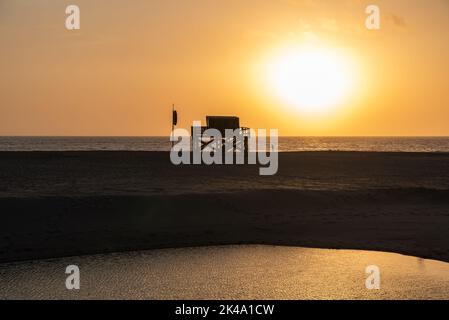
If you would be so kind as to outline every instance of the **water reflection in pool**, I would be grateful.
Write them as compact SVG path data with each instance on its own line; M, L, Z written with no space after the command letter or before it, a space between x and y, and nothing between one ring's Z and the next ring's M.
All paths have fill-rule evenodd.
M330 250L267 246L226 246L214 247L158 250L67 258L42 261L24 262L0 265L0 299L7 299L79 299L93 298L102 299L431 299L449 299L449 264L445 263L388 253L345 250ZM72 264L79 265L81 272L81 291L68 291L65 287L65 267ZM381 290L371 291L366 289L365 282L366 278L365 267L375 265L381 269Z

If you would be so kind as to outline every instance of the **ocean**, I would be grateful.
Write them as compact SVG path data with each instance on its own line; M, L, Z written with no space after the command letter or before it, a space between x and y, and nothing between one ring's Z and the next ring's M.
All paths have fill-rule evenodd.
M307 151L358 151L381 152L449 152L449 137L279 137L279 151L284 152ZM171 145L168 137L0 137L0 151L117 151L169 151Z

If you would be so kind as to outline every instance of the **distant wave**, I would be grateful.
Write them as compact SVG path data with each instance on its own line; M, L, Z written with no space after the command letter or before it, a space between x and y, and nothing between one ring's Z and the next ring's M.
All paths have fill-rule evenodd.
M360 151L393 152L449 152L449 137L279 137L279 150L284 152L305 151ZM117 151L168 151L170 148L170 143L168 137L0 137L0 151Z

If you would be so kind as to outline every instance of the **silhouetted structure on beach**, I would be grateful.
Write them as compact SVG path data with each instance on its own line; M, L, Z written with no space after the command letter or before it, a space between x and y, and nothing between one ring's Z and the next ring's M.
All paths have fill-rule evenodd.
M206 116L206 126L201 126L197 132L200 136L198 140L192 139L192 143L199 141L200 145L198 147L202 150L208 147L213 147L214 151L219 151L220 149L223 153L232 151L234 152L239 151L244 152L246 156L248 152L248 142L250 135L250 129L246 127L240 127L240 121L238 117L232 116ZM214 139L207 135L202 135L209 129L214 129L219 131L221 135L221 139ZM227 131L232 131L233 134L232 138L226 135ZM192 127L192 138L195 133L195 127Z

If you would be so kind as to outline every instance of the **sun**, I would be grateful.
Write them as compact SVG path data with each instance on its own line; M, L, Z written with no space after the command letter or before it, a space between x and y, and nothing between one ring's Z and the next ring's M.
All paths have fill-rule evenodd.
M304 113L313 114L318 114L327 113L339 106L351 93L354 83L353 71L349 59L342 54L329 49L317 48L291 48L293 49L284 50L271 58L268 64L268 73L267 78L272 92L285 103Z

